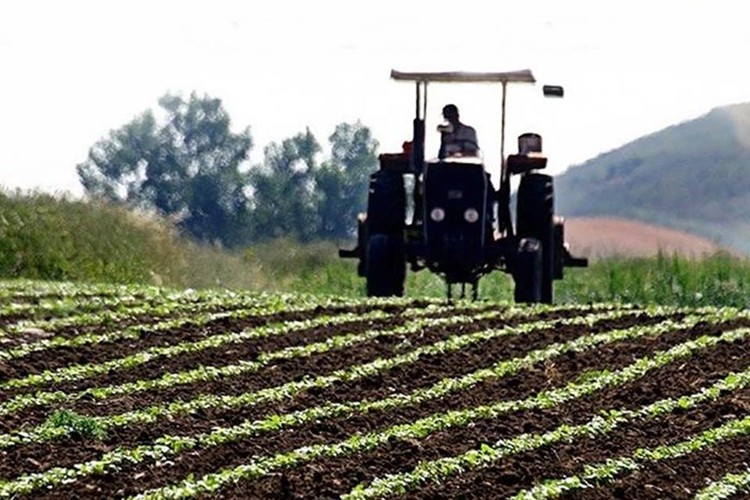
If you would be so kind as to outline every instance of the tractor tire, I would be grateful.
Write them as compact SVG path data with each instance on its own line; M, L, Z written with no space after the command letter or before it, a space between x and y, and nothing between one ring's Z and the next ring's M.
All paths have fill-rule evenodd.
M387 234L371 234L367 241L366 254L366 279L367 297L403 296L404 290L404 283L406 268L403 241L396 238L391 238Z
M369 234L402 235L405 223L406 211L406 196L403 175L397 172L385 171L381 170L372 174L370 178L368 201L367 220Z
M552 176L534 173L523 175L518 189L517 200L517 235L521 238L535 238L541 245L541 263L542 271L541 294L541 302L551 304L553 300L553 281L555 273L555 254L557 250L555 243L554 212L554 193Z
M533 238L525 238L520 240L515 259L513 277L515 282L514 299L516 303L537 303L542 302L542 248L540 242Z

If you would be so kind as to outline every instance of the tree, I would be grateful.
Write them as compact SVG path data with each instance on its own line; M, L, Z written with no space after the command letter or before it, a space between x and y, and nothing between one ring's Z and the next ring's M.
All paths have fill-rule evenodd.
M368 128L358 122L354 124L340 123L329 138L331 149L331 156L320 165L315 161L321 151L321 147L309 129L279 144L273 143L266 147L263 165L254 167L250 174L252 189L252 233L256 239L263 239L291 236L303 241L318 239L338 240L351 237L356 232L356 214L366 208L369 174L377 168L376 150L378 145Z
M366 209L369 175L378 168L377 152L378 144L372 137L371 130L358 122L354 124L340 123L329 138L332 147L330 160L324 163L315 173L315 179L317 191L317 212L319 216L318 236L323 239L344 239L352 236L356 230L356 215Z
M305 132L284 140L281 144L271 143L264 150L265 157L264 164L253 169L250 174L250 178L253 192L252 203L252 223L254 236L259 239L273 238L283 236L293 236L302 241L309 241L315 237L318 217L314 201L315 195L314 174L317 168L316 157L321 150L320 145L308 128Z
M178 225L200 240L217 241L230 245L240 242L241 226L247 221L247 191L250 179L240 168L253 144L249 128L239 133L230 132L230 119L220 100L208 96L198 97L194 92L187 101L179 96L167 94L158 101L165 114L163 123L158 122L151 111L147 111L94 145L89 152L88 159L76 167L85 191L91 196L152 209L177 219Z

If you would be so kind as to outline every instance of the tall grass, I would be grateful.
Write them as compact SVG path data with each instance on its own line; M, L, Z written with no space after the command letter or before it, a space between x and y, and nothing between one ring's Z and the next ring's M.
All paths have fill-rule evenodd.
M698 258L687 258L679 255L660 252L653 258L615 257L594 261L588 269L568 271L564 280L557 285L557 297L559 301L572 302L587 302L612 301L645 304L655 303L688 306L719 305L750 307L750 260L725 252L718 252Z
M208 245L198 245L180 236L167 221L115 207L40 194L0 193L0 277L127 283L144 283L175 287L218 288L301 292L325 295L361 296L365 294L364 279L356 275L356 261L339 259L335 243L323 242L304 245L285 239L259 244L241 251L231 252ZM615 257L593 261L590 268L566 270L565 280L555 282L557 302L625 302L639 304L666 304L687 306L720 305L750 307L750 260L722 252L696 259L661 253L653 258ZM416 297L445 297L445 286L440 278L426 271L408 273L406 287L408 295ZM480 298L511 302L514 284L508 275L498 272L481 279Z
M658 304L684 306L722 305L740 307L750 307L750 260L724 252L718 252L698 259L660 252L653 258L616 257L594 260L587 269L565 269L565 279L555 282L555 301L561 303L617 302L639 304ZM320 244L286 253L277 249L273 267L278 274L280 269L296 269L285 273L279 284L282 289L334 295L364 295L364 280L356 276L356 264L340 261L335 258L335 246ZM408 274L406 288L408 296L444 297L446 293L446 286L439 277L426 271ZM513 282L511 276L498 271L480 280L480 298L509 302L513 297ZM312 259L309 254L301 257L306 252L314 252L319 255ZM454 297L461 290L455 286Z

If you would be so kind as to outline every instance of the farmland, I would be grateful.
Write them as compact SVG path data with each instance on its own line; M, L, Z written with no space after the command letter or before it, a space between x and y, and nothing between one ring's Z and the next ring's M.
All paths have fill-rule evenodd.
M0 281L0 497L25 498L272 498L491 497L540 498L737 498L750 489L750 312L743 309L596 304L522 307L483 301L448 304L438 299L324 298L299 294L176 290L144 286L88 285L27 281Z

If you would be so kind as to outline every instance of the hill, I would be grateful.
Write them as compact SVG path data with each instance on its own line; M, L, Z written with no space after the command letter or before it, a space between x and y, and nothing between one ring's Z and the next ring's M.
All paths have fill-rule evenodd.
M574 254L597 258L616 256L631 257L645 257L654 256L660 251L670 255L674 253L687 257L699 257L722 250L717 244L706 238L680 231L642 222L608 217L575 217L566 219L566 238Z
M556 179L556 196L557 212L567 216L612 216L643 221L686 231L706 237L723 245L750 253L750 102L715 109L702 117L675 125L644 137L571 168Z

